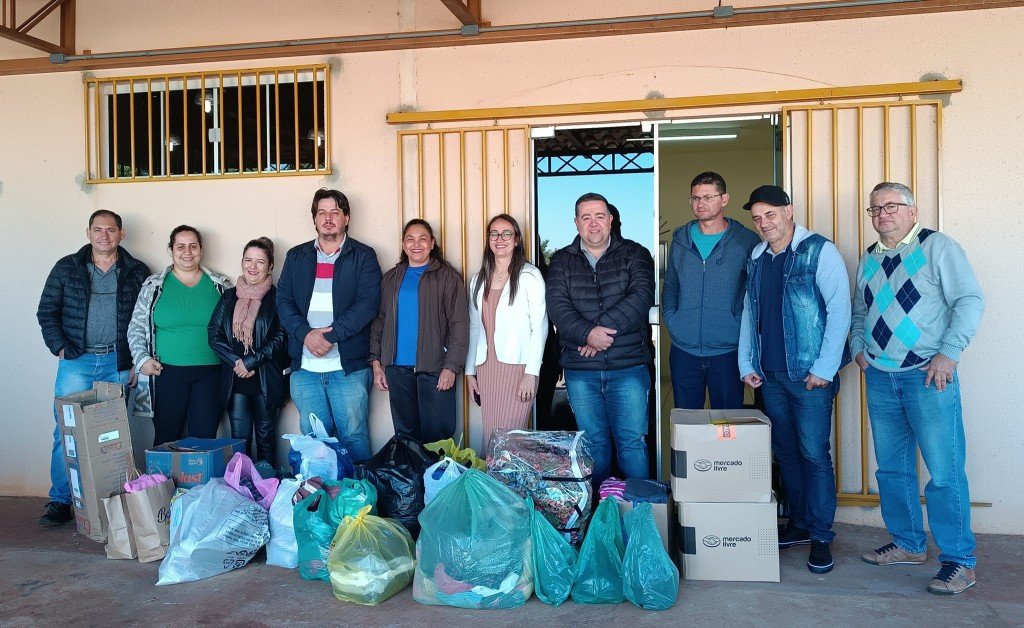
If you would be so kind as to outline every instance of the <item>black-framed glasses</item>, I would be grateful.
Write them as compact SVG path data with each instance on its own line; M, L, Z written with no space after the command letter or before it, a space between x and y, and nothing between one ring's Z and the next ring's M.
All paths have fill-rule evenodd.
M868 206L865 211L871 216L874 217L878 216L883 210L887 214L894 214L902 207L908 207L909 205L905 203L892 202L877 206Z
M717 194L709 194L701 196L690 196L689 199L692 205L697 205L701 203L701 202L708 203L714 199L723 196L722 192Z
M500 239L506 241L512 239L513 235L514 235L513 231L507 229L502 231L491 231L487 233L489 240L493 241Z

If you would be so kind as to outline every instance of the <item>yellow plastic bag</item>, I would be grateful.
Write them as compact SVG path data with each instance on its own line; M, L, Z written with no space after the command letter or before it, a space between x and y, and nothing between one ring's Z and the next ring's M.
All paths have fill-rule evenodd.
M406 528L396 521L370 515L371 506L364 506L355 517L346 516L340 525L332 543L328 566L333 592L338 599L365 605L376 605L386 600L409 585L412 580L414 567L414 547L412 539Z

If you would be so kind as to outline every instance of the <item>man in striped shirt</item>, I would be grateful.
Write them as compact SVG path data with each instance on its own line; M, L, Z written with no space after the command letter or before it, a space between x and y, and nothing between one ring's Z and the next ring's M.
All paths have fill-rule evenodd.
M310 212L318 235L315 240L296 246L288 252L279 281L277 303L280 319L289 336L288 344L292 371L290 391L300 416L300 428L304 434L312 431L310 417L316 415L348 450L356 463L369 458L371 453L367 423L369 390L372 378L369 368L369 327L379 308L381 273L375 252L372 248L347 236L351 210L348 200L341 192L324 188L315 192Z

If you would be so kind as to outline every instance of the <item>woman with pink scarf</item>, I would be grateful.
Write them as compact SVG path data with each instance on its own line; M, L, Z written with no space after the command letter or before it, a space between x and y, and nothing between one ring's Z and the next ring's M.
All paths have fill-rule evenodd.
M285 333L276 312L276 292L271 274L274 264L274 244L269 238L261 237L248 242L243 250L242 271L235 288L225 291L211 318L209 326L209 344L222 361L222 391L230 419L232 438L246 439L248 455L255 460L265 460L273 466L276 461L276 423L281 408L287 400L288 386L284 376L289 362L285 350ZM253 432L255 432L255 453L253 449Z

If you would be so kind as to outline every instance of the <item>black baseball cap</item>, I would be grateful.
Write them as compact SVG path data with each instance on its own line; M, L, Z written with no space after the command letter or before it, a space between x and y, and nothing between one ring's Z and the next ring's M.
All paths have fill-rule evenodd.
M789 196L781 187L773 185L763 185L754 190L751 194L748 202L743 205L743 209L750 210L754 203L763 202L778 207L784 207L790 205L791 201Z

